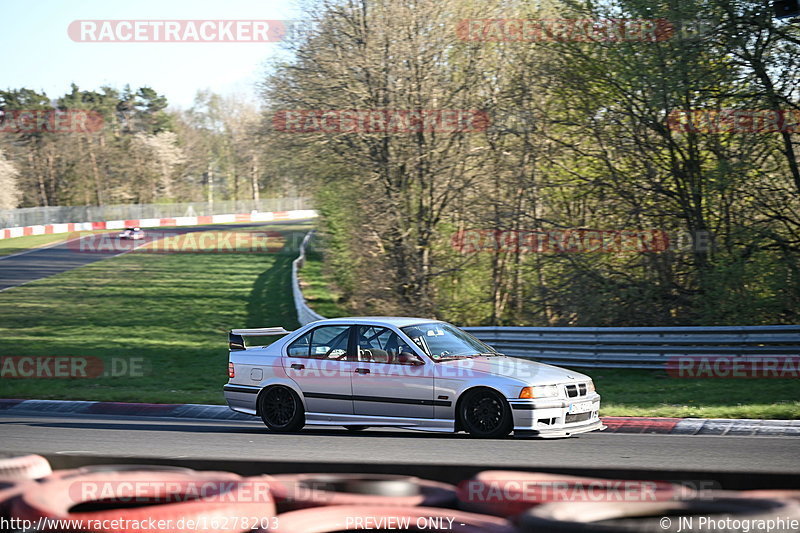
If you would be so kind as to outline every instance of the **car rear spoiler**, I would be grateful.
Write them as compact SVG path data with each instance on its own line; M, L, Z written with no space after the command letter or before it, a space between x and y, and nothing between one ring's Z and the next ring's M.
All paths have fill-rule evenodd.
M287 330L282 327L270 327L267 328L232 329L229 333L229 349L232 351L238 351L246 349L244 337L269 336L285 335L293 332Z

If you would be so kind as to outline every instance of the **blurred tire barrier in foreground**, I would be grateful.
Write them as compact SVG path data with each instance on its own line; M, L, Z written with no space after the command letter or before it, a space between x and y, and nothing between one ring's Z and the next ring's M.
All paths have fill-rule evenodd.
M53 474L48 460L38 455L27 455L16 457L0 459L0 518L9 515L11 500L19 495L25 482L29 482Z
M800 520L800 490L698 490L678 483L571 476L533 472L486 470L455 486L410 476L379 474L287 474L244 477L234 473L152 465L96 465L56 471L37 479L33 477L51 468L43 458L27 457L5 460L15 479L0 482L0 519L5 520L52 521L41 530L119 532L127 531L168 533L184 531L310 533L332 533L352 530L387 531L449 531L459 533L597 532L760 531L757 520L772 524L768 529L774 532L798 530L789 520ZM81 521L56 530L52 520ZM703 527L700 517L717 522ZM29 464L28 477L19 474ZM111 525L114 520L128 525ZM98 521L110 523L98 528Z
M351 530L394 531L451 531L455 533L513 533L517 531L509 521L496 517L446 509L425 507L363 506L332 506L290 512L279 515L278 526L274 531L281 533L332 533Z
M800 506L796 502L785 500L755 499L738 497L730 498L723 497L666 502L622 502L600 506L591 502L564 502L547 504L531 509L519 517L520 533L558 532L569 533L650 533L661 532L676 533L680 531L717 532L740 532L767 531L785 533L798 530L790 526L789 521L800 519ZM754 524L776 522L781 518L785 525L760 526Z
M406 476L347 474L286 474L272 476L274 482L273 493L279 509L283 511L324 506L355 505L359 506L448 507L456 502L456 487L448 484Z
M36 482L59 480L74 478L84 475L97 472L148 471L193 472L193 470L182 467L146 465L129 464L121 465L94 465L71 469L52 471L46 459L40 456L34 456L45 462L47 467L39 467L38 472L48 471L49 474L35 480L31 479L19 480L15 482L7 481L0 481L0 518L11 518L11 505L25 490L35 491ZM24 456L26 459L31 456Z
M21 493L11 502L11 516L37 523L40 519L80 521L88 525L77 530L125 533L130 528L119 524L123 520L140 523L144 526L135 528L141 532L186 531L213 531L223 533L237 533L244 530L238 517L246 517L259 525L261 520L274 519L276 511L268 483L248 481L236 474L224 472L158 469L136 470L129 469L115 470L93 469L87 472L80 469L45 478L37 483L24 483ZM110 524L99 529L96 525L98 521ZM152 520L162 522L148 526Z
M28 455L16 457L0 459L0 482L14 482L24 480L30 480L42 478L52 473L52 471L49 463L45 458L38 455Z

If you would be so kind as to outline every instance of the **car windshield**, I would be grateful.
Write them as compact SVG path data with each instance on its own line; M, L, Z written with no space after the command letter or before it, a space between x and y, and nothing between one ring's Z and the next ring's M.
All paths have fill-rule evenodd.
M482 355L499 355L494 349L467 333L452 325L440 322L434 322L405 327L401 330L407 335L435 361L449 360L474 357Z

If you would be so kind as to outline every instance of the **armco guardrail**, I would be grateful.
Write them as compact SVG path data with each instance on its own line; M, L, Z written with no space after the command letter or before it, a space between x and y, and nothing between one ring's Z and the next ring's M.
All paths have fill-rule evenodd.
M297 319L301 326L314 321L321 320L326 318L314 311L307 305L300 286L298 275L298 270L304 265L306 254L306 248L314 232L312 230L306 234L300 246L298 257L292 262L292 273L291 278L293 297L297 315Z
M714 357L751 358L768 356L783 357L800 355L800 325L783 326L726 326L704 327L577 327L468 327L464 329L507 355L534 359L545 362L574 367L635 368L649 369L662 368L671 358L686 357Z

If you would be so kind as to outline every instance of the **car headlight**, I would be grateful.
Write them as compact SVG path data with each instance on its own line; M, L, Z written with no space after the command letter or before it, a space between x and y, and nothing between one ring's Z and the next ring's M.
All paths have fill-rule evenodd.
M587 391L590 392L595 392L596 390L595 385L591 379L587 384Z
M520 393L519 398L523 399L546 398L559 396L559 389L557 385L546 385L542 386L531 386L523 388Z

